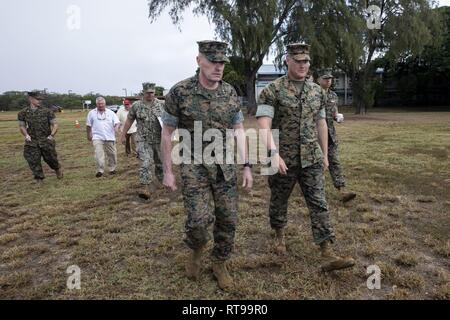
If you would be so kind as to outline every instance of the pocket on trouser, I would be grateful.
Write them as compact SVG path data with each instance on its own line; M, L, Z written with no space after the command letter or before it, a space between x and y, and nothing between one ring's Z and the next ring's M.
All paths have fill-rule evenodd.
M305 168L310 166L319 162L323 162L323 153L317 141L313 141L315 142L310 142L303 144L301 144L301 162L302 168Z

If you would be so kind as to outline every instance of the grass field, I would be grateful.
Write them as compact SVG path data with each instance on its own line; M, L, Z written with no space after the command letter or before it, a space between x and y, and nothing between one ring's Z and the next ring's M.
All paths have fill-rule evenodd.
M239 219L234 255L230 264L236 287L234 291L225 293L219 289L213 278L208 256L204 257L204 267L200 282L193 282L184 277L184 261L188 251L183 243L184 208L179 193L178 200L172 203L165 191L159 190L151 201L143 201L136 196L138 161L124 157L124 146L119 146L118 176L96 179L93 151L84 134L85 113L68 111L58 115L60 130L57 136L57 149L65 174L64 180L57 180L55 174L45 165L47 178L43 187L37 188L23 156L23 139L19 133L15 113L0 113L0 299L306 299L450 299L450 113L373 113L367 116L346 115L346 122L338 127L341 144L341 155L349 187L359 194L353 202L342 206L327 174L327 195L337 236L337 249L340 253L353 256L357 261L355 269L327 274L320 273L318 249L313 244L308 213L297 185L290 201L287 234L288 255L280 258L271 252L272 234L268 222L268 190L265 177L255 175L255 189L250 195L241 191ZM67 276L66 270L71 264L81 267L81 290L69 290L66 286ZM375 264L381 268L381 290L368 290L366 268ZM255 120L247 120L247 128L255 125ZM80 121L81 129L74 127L75 119Z

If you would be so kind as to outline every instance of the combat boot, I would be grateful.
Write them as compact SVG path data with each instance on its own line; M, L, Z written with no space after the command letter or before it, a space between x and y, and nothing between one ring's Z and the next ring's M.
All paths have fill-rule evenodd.
M42 187L44 184L44 180L39 178L37 179L35 179L35 180L37 187Z
M343 202L344 203L348 202L352 200L356 197L356 193L352 192L346 192L344 188L342 187L343 188L339 188L339 193L340 191L341 198Z
M233 286L233 280L228 271L226 266L226 262L222 261L214 261L212 265L213 272L218 282L219 287L223 290L228 290L232 288Z
M63 177L63 173L61 168L60 168L56 170L55 171L56 175L58 179L62 179Z
M147 200L150 199L153 193L153 191L152 184L148 185L146 185L142 186L138 193L138 196L143 199Z
M201 258L203 251L203 247L199 248L191 251L185 266L186 272L187 277L192 280L198 280L200 274L201 266Z
M331 249L329 241L324 241L320 246L321 255L324 261L322 265L322 271L326 272L348 268L355 266L355 260L350 257L340 257L334 254L333 250Z
M287 253L285 241L285 235L284 228L278 228L280 229L275 229L275 244L274 249L277 254L283 255Z

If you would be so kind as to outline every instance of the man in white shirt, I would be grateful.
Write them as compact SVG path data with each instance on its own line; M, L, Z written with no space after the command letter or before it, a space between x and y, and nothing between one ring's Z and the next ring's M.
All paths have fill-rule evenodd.
M106 155L110 175L114 175L116 173L117 159L116 140L115 133L118 133L120 128L120 122L116 114L112 111L106 108L106 100L102 97L97 97L96 102L97 108L90 111L88 114L86 123L87 127L87 137L88 141L92 141L95 151L96 171L97 169L96 177L100 177L104 175L105 155Z
M127 156L136 156L136 147L135 138L137 130L136 121L134 121L125 136L126 136L125 151ZM120 121L121 125L121 136L128 114L130 107L131 109L131 104L129 100L125 99L123 104L117 112L117 115Z

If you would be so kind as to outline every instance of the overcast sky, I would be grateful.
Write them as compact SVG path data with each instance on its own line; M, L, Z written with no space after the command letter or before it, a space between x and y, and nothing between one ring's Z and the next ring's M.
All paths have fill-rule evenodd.
M213 26L203 17L195 17L186 11L180 32L165 13L152 24L148 18L148 5L146 0L1 0L0 5L0 92L18 90L47 89L52 92L72 92L83 94L92 91L104 94L123 95L125 87L128 94L140 91L142 82L151 81L168 89L177 82L192 75L196 68L195 57L198 49L196 41L214 38ZM440 5L450 5L450 0L444 1L440 0Z

